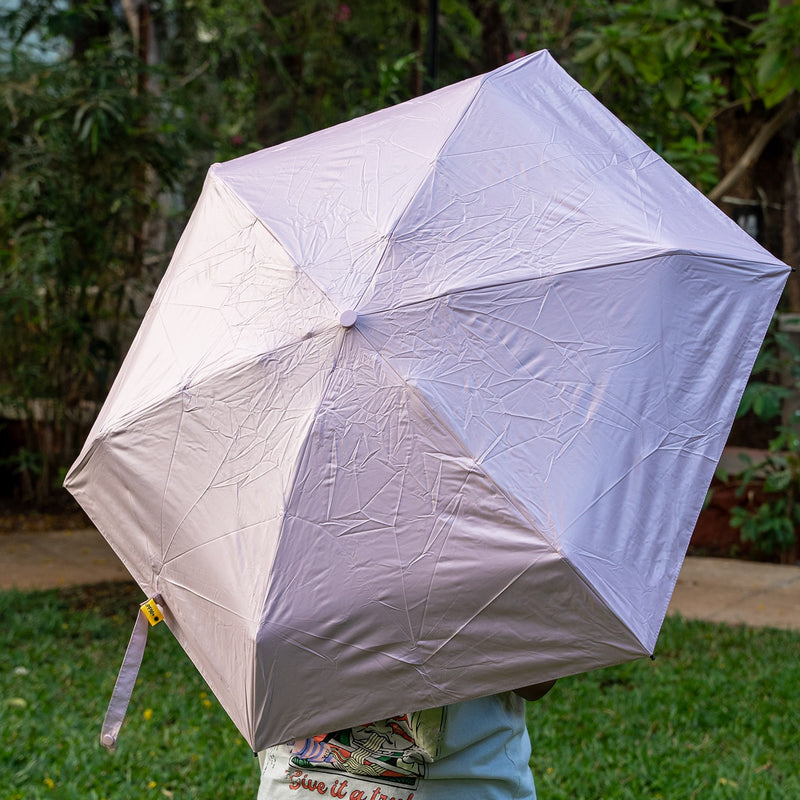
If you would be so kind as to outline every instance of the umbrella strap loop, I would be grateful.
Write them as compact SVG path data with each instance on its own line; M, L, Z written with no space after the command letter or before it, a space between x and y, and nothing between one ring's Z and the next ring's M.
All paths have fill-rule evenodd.
M154 622L152 613L149 609L155 605L155 599L147 601L136 615L136 619L111 697L103 724L100 737L101 745L111 752L115 752L119 732L126 715L127 710L139 672L147 640L149 627L161 620L160 615Z

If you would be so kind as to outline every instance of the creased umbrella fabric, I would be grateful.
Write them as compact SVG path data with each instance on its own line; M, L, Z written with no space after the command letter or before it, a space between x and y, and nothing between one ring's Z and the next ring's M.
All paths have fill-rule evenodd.
M98 420L65 482L147 593L161 595L166 622L253 748L618 663L652 652L691 534L748 375L789 271L714 207L542 52L410 102L211 168L195 211ZM340 325L342 311L356 312L355 325Z

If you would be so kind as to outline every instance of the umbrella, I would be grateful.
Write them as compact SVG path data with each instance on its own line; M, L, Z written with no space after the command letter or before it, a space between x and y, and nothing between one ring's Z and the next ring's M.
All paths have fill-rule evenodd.
M652 653L700 507L789 268L758 246L542 52L408 102L211 168L195 210L111 392L66 483L148 596L156 595L166 622L252 748L573 674Z

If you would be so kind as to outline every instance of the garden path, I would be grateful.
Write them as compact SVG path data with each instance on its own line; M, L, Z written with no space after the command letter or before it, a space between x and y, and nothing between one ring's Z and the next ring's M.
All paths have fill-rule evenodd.
M800 567L721 558L687 557L681 570L668 613L678 613L687 618L760 627L773 627L800 631ZM16 589L33 590L116 581L130 580L128 572L99 533L91 526L63 530L6 532L0 535L0 590Z

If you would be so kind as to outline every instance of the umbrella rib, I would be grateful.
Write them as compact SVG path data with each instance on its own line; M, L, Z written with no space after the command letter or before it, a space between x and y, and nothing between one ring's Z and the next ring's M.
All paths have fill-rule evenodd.
M676 249L647 254L637 258L571 267L555 273L551 272L518 279L501 280L477 285L466 286L451 290L446 290L404 303L399 301L391 306L363 312L363 316L370 316L412 307L438 299L499 288L509 287L546 280L556 279L560 276L587 271L628 265L683 255L719 263L729 263L733 266L734 259L728 257L676 248ZM735 265L738 270L748 265L766 267L768 261L737 259ZM759 276L779 275L785 271L781 264L774 264L774 272L767 273L759 272Z
M434 541L441 535L444 537L441 546L441 553L444 549L453 531L453 526L441 523L438 526L438 532L435 528L430 534ZM450 517L456 517L461 504L461 497L457 495L445 509ZM426 599L431 596L436 572L436 565L434 565L434 569L431 571L427 586ZM426 601L420 622L420 631L424 630L427 622L428 614L428 604ZM410 621L410 614L406 606L406 611L409 618L409 630L414 631ZM425 546L430 547L430 536ZM466 475L462 482L462 487L466 480Z
M243 356L241 360L227 365L201 376L199 380L190 376L170 387L171 394L165 394L142 408L135 408L118 418L113 426L107 428L97 434L97 440L106 438L111 434L126 430L132 422L135 422L175 400L175 392L184 393L194 386L211 382L251 366L254 359L269 360L298 345L306 339L313 339L328 334L341 326L335 321L328 327L311 332L303 339L299 338L282 344L266 353L253 353Z
M218 535L198 543L183 551L163 560L162 567L169 565L194 552L206 546L214 543L231 535L258 528L262 523L259 522L244 526L243 527L225 531Z
M650 652L624 621L608 603L592 584L570 560L562 555L562 559L566 566L570 569L603 609L618 623L621 629L627 632L641 649L641 655L646 655ZM519 580L533 566L529 564L519 572L501 589L491 597L453 632L436 647L427 658L426 662L432 658L453 639L511 586Z
M384 238L384 247L381 256L377 260L369 280L364 281L364 288L359 296L356 306L360 306L372 280L378 272L384 260L393 236L402 221L416 200L423 186L430 177L441 154L462 124L484 86L487 82L486 76L481 76L476 82L475 91L462 110L458 118L453 124L448 134L443 140L436 153L431 160L428 170L420 181L415 190L411 194L402 210L398 214L389 231Z
M216 601L188 586L184 583L173 580L165 576L160 576L160 580L189 593L202 600L210 604L231 614L235 617L248 625L252 625L254 620L245 616L231 608Z
M197 501L206 493L213 483L220 471L227 462L227 457L238 441L238 431L237 434L231 437L225 452L225 457L221 458L215 472L210 478L197 499L187 509L177 525L175 525L169 540L165 548L162 540L162 558L166 556L179 530L189 515L196 505ZM174 446L172 453L165 483L165 487L169 484L173 466L176 448ZM180 434L180 430L186 411L182 407L180 421L176 435L176 441ZM164 504L162 501L162 538L163 536L163 510ZM165 558L162 565L168 563ZM210 541L214 541L220 537L216 537ZM202 544L209 543L208 541Z
M586 588L598 601L602 606L620 625L623 630L627 632L641 649L641 655L652 655L651 651L645 645L626 623L618 613L614 610L591 582L587 579L579 568L568 558L564 556L564 561L568 568L572 570L579 580L583 583Z
M658 446L654 447L647 453L643 455L612 483L608 486L577 514L573 520L565 526L562 533L566 533L587 511L598 503L610 492L627 478L633 470L641 466L643 462L661 450L662 441ZM716 461L703 452L700 451L693 454L712 463Z
M171 449L169 465L167 469L164 484L164 491L161 499L160 510L160 515L159 536L161 548L160 556L162 559L174 539L177 529L172 534L166 547L164 543L164 536L165 508L168 494L167 487L171 480L173 468L175 462L177 450L176 446L180 436L185 416L185 411L182 407L179 422L176 429Z
M298 451L292 466L292 471L286 483L290 488L282 512L278 535L275 544L275 552L279 551L284 532L286 519L288 515L292 497L296 486L300 468L304 461L310 445L309 437L306 435L301 446ZM310 417L316 419L320 408L325 400L344 345L344 338L341 334L338 338L338 350L333 356L332 361L317 403L316 407ZM270 585L275 562L273 561L266 579L265 585ZM262 606L261 613L264 610Z
M244 245L236 247L225 247L226 242L235 242L244 230L252 230L259 220L250 212L254 220L246 227L231 233L221 240L215 242L189 260L180 264L181 269L175 273L176 282L179 287L186 279L191 280L194 276L190 272L191 268L208 260L211 255L221 250L224 256L215 257L215 264L222 264L235 259L240 254L247 251L248 247ZM152 305L157 307L162 305L161 299L157 294ZM170 300L169 305L179 305L175 300ZM226 189L231 193L226 184Z
M338 307L329 294L297 260L293 256L290 250L284 243L274 230L258 215L250 208L233 188L229 186L223 177L219 174L215 174L214 178L224 185L231 198L249 214L253 217L254 223L260 224L267 232L281 247L295 269L302 273L306 280L320 292L331 304L334 308Z
M413 636L413 625L409 609L406 576L405 571L402 567L402 557L400 543L398 538L396 525L392 525L392 529L395 547L395 551L399 569L398 568L402 590L402 595L403 605L409 636ZM399 505L406 479L407 472L403 471L401 475L401 486L396 503ZM396 523L399 509L395 507L394 518Z

